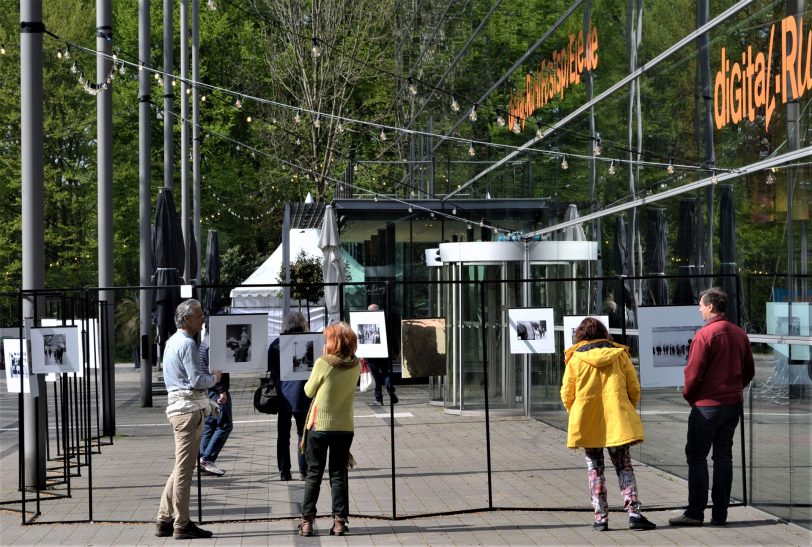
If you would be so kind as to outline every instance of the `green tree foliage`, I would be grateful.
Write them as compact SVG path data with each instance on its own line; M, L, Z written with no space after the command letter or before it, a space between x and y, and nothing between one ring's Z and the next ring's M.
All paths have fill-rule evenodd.
M317 303L324 295L323 281L322 259L308 255L302 250L294 261L290 264L290 284L291 282L290 294L291 298L309 303ZM278 274L278 278L283 281L286 277L285 265L283 264Z

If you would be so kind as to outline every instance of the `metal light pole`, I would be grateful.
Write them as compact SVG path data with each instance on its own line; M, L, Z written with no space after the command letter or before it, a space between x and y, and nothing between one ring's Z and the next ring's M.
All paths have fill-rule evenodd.
M41 0L20 0L21 134L22 273L22 290L44 289L44 201L42 37L43 29ZM47 429L46 416L47 392L43 375L36 375L40 397L34 398L23 394L24 456L24 480L26 485L45 488L46 438ZM33 298L26 298L23 302L23 318L40 317L34 310L42 304L36 303ZM30 366L23 361L22 366Z
M151 190L150 85L150 71L140 69L139 74L139 247L140 254L139 271L140 286L145 287L151 285L151 277L153 272L151 230ZM142 289L139 294L140 342L140 395L142 407L152 407L152 325L151 318L152 290ZM144 68L150 67L150 0L139 0L139 61Z

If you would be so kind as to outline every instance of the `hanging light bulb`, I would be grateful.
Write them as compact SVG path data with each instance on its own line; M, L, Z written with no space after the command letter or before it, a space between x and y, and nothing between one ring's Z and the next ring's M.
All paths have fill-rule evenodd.
M614 175L616 172L615 164L615 160L611 160L608 170L609 175Z
M57 58L61 60L63 58L63 54L61 50L58 50L57 53Z
M297 146L301 145L301 140L298 136L295 141L295 143Z
M320 117L317 115L313 122L313 126L318 129L319 128L320 128L321 121L320 123Z
M301 115L299 110L297 110L294 116L293 121L297 124L301 122Z
M596 134L593 151L595 156L600 156L602 151L601 148L601 138L599 133L596 133Z
M450 106L451 110L455 113L460 111L460 106L455 96L452 96L452 100ZM4 55L4 51L3 49L3 53Z
M776 180L772 170L769 170L765 181L767 185L771 185L775 184Z
M378 198L377 194L375 194L373 200L375 201L373 202L378 202Z
M477 110L477 104L475 103L472 107L468 117L471 122L476 122L477 120L477 113L476 108Z
M430 212L430 216L433 220L435 217L435 212L433 211Z
M535 135L537 139L541 139L543 137L542 124L541 120L537 119L536 121L537 127L535 134Z
M713 184L717 184L718 182L716 172L717 171L713 170L711 180Z
M413 211L413 209L411 205L409 205L408 210L409 213L412 213Z
M6 47L5 49L4 45L0 45L0 55L6 55Z
M674 168L672 159L670 157L668 165L666 169L667 173L669 174L673 174L674 172Z
M381 132L379 137L381 141L386 141L387 139L386 133L385 133L384 129L381 129Z
M512 126L512 131L514 134L518 134L521 132L521 128L519 118L515 116L514 121L514 122Z
M237 98L235 102L235 106L237 109L241 109L242 105L242 102L240 98Z
M71 64L70 71L72 74L76 74L78 70L76 63L75 62Z
M215 0L208 0L207 3L207 7L209 11L214 11L218 8L217 7Z
M123 75L126 74L126 68L124 64L122 62L119 67L119 74Z
M471 142L469 146L468 151L469 156L473 157L476 155L476 151L474 147L473 142Z
M496 122L499 127L504 127L506 123L504 118L501 113L502 112L497 111L497 115Z
M560 166L562 170L567 170L569 166L567 160L566 156L563 156Z
M205 102L207 99L206 95L201 95L200 100L201 102Z
M246 121L247 123L251 123L253 121L251 116L250 115L246 117Z
M482 219L479 224L481 228L484 228L485 227L485 223L484 219Z
M314 61L320 57L322 52L321 48L319 45L318 40L315 36L312 40L311 53L312 57Z
M336 127L336 132L340 134L344 132L344 128L342 123L339 121Z
M418 91L417 92L417 87L412 77L409 77L407 87L408 91L411 96L416 96Z
M186 90L186 94L189 95L190 95L192 90L190 89L192 88L187 88Z
M452 214L455 215L457 215L457 209L455 206L452 210Z

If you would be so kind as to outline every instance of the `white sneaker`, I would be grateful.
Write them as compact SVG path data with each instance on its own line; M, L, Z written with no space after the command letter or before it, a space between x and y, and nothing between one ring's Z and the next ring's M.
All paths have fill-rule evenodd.
M217 467L214 462L209 462L201 459L200 463L201 469L205 472L213 475L220 476L225 475L225 471Z

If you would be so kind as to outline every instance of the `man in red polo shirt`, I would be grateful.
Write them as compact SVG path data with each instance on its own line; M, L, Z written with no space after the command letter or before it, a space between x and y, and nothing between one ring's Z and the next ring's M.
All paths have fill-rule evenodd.
M742 411L743 390L754 377L754 361L749 340L745 332L726 318L727 294L718 288L711 288L701 293L699 309L705 323L692 340L684 373L684 397L692 407L689 418L686 451L688 467L689 499L685 514L669 519L671 526L702 526L704 519L704 510L707 504L709 480L707 464L707 455L713 446L712 525L722 525L726 522L733 476L732 459L733 436Z

